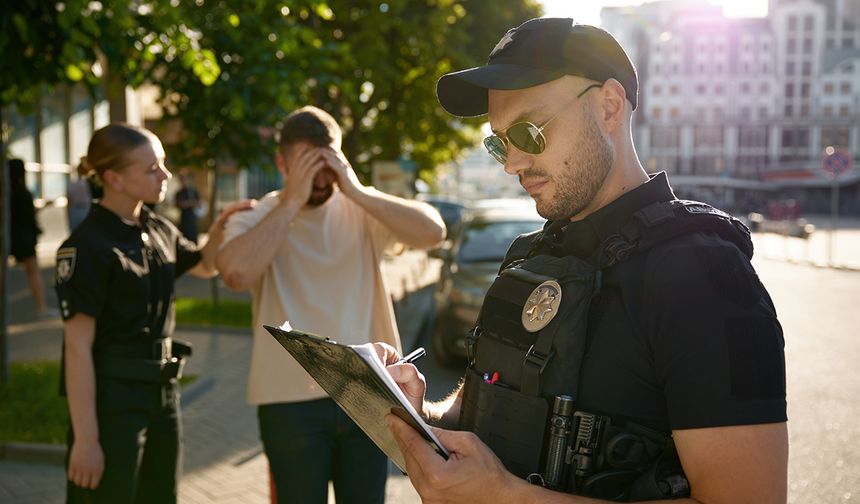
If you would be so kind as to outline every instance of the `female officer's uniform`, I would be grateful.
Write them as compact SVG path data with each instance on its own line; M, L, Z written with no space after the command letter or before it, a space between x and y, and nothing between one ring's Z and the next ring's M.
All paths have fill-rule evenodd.
M97 502L175 502L181 438L178 379L184 359L191 349L171 340L174 327L174 279L198 263L202 256L196 246L185 239L173 224L143 207L141 213L141 226L129 223L100 205L95 205L89 215L57 252L56 286L62 317L67 320L80 312L96 319L93 357L96 374L96 405L100 444L105 456L105 471L98 488L93 492ZM90 501L89 492L68 482L68 502ZM68 441L71 449L73 433L70 427Z

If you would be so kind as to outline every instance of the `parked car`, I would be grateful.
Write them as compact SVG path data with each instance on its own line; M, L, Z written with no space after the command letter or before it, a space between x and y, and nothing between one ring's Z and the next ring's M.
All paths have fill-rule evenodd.
M531 206L510 206L467 209L459 226L444 247L433 254L443 260L440 277L434 297L436 308L431 335L431 345L436 359L442 366L453 366L462 363L465 353L465 336L475 323L485 295L496 276L509 246L517 236L540 229L545 222Z
M465 207L464 203L454 198L439 195L421 194L415 198L427 203L436 208L447 228L449 236L459 223L462 217Z

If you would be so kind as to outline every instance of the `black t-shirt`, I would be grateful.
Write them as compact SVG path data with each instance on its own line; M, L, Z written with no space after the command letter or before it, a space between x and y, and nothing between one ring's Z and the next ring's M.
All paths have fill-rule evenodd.
M174 328L174 280L199 262L201 255L196 245L186 240L172 223L144 207L141 212L141 226L128 224L115 214L100 205L94 205L92 211L57 251L56 288L62 316L66 320L81 312L96 318L95 353L103 346L112 343L128 344L144 343L156 338L171 336Z
M604 270L602 291L589 313L589 345L581 372L577 407L581 410L610 415L614 418L632 421L667 433L673 429L683 429L786 421L784 339L772 302L746 255L735 244L710 233L698 232L677 237ZM563 240L565 252L587 259L608 236L616 232L637 210L653 202L675 199L664 173L659 174L582 221L567 224Z

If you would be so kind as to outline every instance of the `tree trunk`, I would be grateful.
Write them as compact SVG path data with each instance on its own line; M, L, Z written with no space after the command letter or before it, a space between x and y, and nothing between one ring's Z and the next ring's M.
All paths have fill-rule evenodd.
M210 225L217 217L218 179L218 166L216 161L213 169L209 172L212 174L211 181L209 208L208 212ZM220 303L219 280L218 275L210 279L211 287L211 298L214 306L218 306Z
M2 167L2 175L0 175L0 385L8 382L8 347L7 328L8 324L7 295L7 272L9 241L9 204L8 175L4 121L4 109L0 105L0 167Z

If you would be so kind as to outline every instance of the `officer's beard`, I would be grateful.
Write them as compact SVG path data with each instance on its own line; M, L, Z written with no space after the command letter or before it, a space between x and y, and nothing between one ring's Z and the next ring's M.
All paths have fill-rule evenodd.
M564 160L564 167L554 179L556 190L551 201L537 201L536 206L538 213L549 220L569 219L589 207L605 181L615 161L615 153L609 142L602 134L596 121L588 109L582 111L585 118L585 127L580 139L572 143L578 147Z

